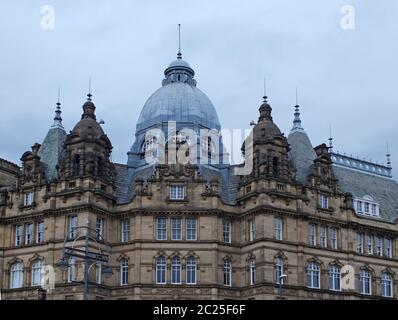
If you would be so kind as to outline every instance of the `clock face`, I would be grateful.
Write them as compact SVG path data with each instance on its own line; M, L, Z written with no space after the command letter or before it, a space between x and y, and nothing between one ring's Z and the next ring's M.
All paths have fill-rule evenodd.
M341 275L340 286L342 290L355 290L355 271L352 265L344 265L341 269Z

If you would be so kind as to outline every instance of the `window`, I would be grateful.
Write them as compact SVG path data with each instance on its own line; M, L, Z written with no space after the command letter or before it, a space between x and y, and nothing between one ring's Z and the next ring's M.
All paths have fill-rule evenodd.
M185 196L185 191L184 186L176 185L174 186L170 186L170 199L173 200L184 200Z
M367 238L367 253L370 255L374 254L373 253L373 237L372 235L368 235Z
M74 257L70 257L68 261L68 272L67 279L69 283L76 281L77 277L76 270L76 261Z
M187 218L186 221L186 239L189 240L197 240L197 219L193 218Z
M280 257L276 257L278 258L275 258L275 282L278 284L280 284L280 280L281 281L283 285L284 279L280 277L283 275L283 261Z
M189 256L191 257L188 257L186 265L186 272L187 272L186 276L186 280L187 284L196 284L197 280L197 275L196 277L197 270L196 261L195 257Z
M97 284L101 284L102 280L102 264L101 262L97 262L95 268L96 273L95 274L95 281Z
M252 219L248 221L248 234L249 232L248 237L249 241L254 241L255 237L255 221L256 220Z
M23 286L23 264L19 262L12 264L10 271L10 287L11 289L20 288Z
M330 266L328 272L328 280L329 288L330 290L339 291L341 290L340 284L341 280L341 271L340 267L336 266Z
M173 284L181 284L181 261L180 257L176 256L172 258L171 282Z
M356 205L357 211L358 213L362 213L363 211L363 205L362 201L357 201L357 207Z
M324 209L328 209L329 207L329 197L326 195L320 195L319 202L320 207Z
M96 222L96 227L97 237L99 240L103 240L104 238L104 219L97 217Z
M371 274L370 272L366 270L362 270L360 273L360 293L362 294L371 295L371 283L372 279Z
M44 242L44 222L38 222L36 225L36 243L40 243Z
M166 284L166 258L163 256L161 256L157 259L156 264L156 283L159 284Z
M129 280L128 279L129 273L129 269L128 260L126 259L122 259L120 263L120 285L127 285Z
M373 216L377 216L378 215L377 212L377 206L376 204L372 204L371 207L371 213Z
M330 230L330 247L333 249L337 249L338 247L337 238L338 240L338 232L337 228L332 227Z
M180 218L173 218L171 219L172 231L172 240L182 240L182 219Z
M18 246L22 244L23 236L23 227L22 225L19 225L15 226L15 245Z
M309 233L308 237L309 245L312 246L316 246L317 230L317 225L312 223L310 223L309 226Z
M327 227L323 226L321 226L320 229L320 246L326 248L327 246Z
M283 219L278 217L277 217L275 218L274 219L274 235L276 240L283 240Z
M77 237L77 233L78 229L77 230L78 224L78 219L77 215L74 215L69 217L69 237L72 238L72 239Z
M254 259L250 259L249 262L249 283L250 285L254 285L256 281L256 270L255 261Z
M368 196L364 196L363 198L354 200L354 207L357 213L363 215L372 216L376 217L379 216L379 204L375 202L374 201L372 197Z
M392 258L392 239L390 238L385 238L385 255L390 258Z
M364 252L364 241L365 235L362 233L357 233L357 252L361 254L365 253Z
M376 236L375 239L376 254L379 256L383 256L383 238L379 236Z
M231 243L231 230L232 228L231 221L228 221L224 220L223 225L223 241L226 243Z
M224 260L223 272L224 278L224 285L227 286L231 286L232 284L232 267L231 262L229 259L225 259L227 260Z
M156 223L156 239L159 240L167 240L167 219L162 217L163 218L157 218Z
M307 287L310 288L315 288L319 289L320 287L320 268L318 264L313 262L312 262L308 264L307 269Z
M121 242L128 242L130 239L130 220L128 219L124 219L122 220L121 221Z
M25 244L32 244L33 242L33 224L31 223L25 225Z
M24 194L24 206L31 206L33 203L34 197L34 193L32 192L28 192Z
M364 213L368 215L370 214L370 209L369 211L370 204L367 202L365 202L364 205Z
M42 279L42 275L43 275L42 271L43 265L43 261L41 260L37 260L32 263L31 272L31 285L33 286L37 286L41 285Z
M383 272L381 276L381 281L380 279L381 285L381 295L384 297L393 297L393 281L392 277L389 273L385 272Z

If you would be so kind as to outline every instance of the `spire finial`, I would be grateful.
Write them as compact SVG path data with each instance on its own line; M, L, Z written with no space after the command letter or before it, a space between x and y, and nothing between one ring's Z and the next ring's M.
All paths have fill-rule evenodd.
M291 132L295 132L297 131L304 132L304 130L301 124L300 112L298 102L298 90L296 86L296 94L295 98L296 100L294 117L293 126Z
M89 78L89 85L87 97L88 97L87 100L87 101L91 101L92 100L91 97L92 97L91 90L91 75Z
M391 157L390 159L391 155L389 149L389 145L387 142L387 156L386 154L387 158L387 165L390 169L391 167Z
M332 127L330 123L329 128L329 140L328 138L329 142L329 153L332 153L333 151L333 142L332 131Z
M181 24L178 24L179 32L179 46L178 50L177 59L182 59L181 46Z
M55 113L54 122L51 128L59 128L64 129L63 125L62 124L62 119L61 115L62 111L61 112L60 94L60 85L58 85L58 98L57 100Z
M267 96L266 82L266 78L264 76L264 89L263 102L267 102L268 97Z
M298 88L296 85L296 106L298 106Z

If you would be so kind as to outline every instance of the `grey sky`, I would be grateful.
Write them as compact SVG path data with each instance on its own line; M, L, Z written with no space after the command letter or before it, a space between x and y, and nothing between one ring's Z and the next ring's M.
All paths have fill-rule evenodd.
M398 141L397 137L398 103L397 85L398 63L398 2L394 0L367 1L363 0L239 1L176 0L160 1L56 1L10 0L0 2L0 157L19 163L19 158L35 142L41 143L52 121L57 95L57 85L61 83L61 97L64 125L68 132L80 118L87 91L89 74L92 76L93 100L97 107L97 117L105 120L104 129L114 145L113 161L126 163L126 154L134 140L135 123L146 100L161 84L164 69L176 57L178 42L177 24L182 23L182 46L183 58L188 61L196 72L197 86L208 95L217 109L221 125L227 128L247 128L250 121L257 119L263 91L263 77L267 78L269 102L273 108L274 120L286 135L291 130L295 100L295 87L298 85L303 124L314 146L327 141L331 122L336 150L382 162L386 161L386 143L390 144L393 166L398 165ZM340 27L341 7L348 4L356 8L356 30L344 30ZM42 30L40 8L47 4L55 7L55 30Z

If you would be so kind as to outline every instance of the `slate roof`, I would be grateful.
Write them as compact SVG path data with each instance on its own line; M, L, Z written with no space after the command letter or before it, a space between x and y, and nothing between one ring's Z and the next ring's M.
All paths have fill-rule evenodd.
M64 154L64 143L66 138L66 134L65 130L59 127L54 127L49 130L38 152L39 156L45 171L47 182L57 178L57 173L56 166L58 165Z
M343 192L349 192L355 197L362 197L369 194L380 206L380 219L393 223L398 217L398 184L394 179L373 175L363 172L356 171L354 170L333 165L333 170L336 176L339 180L338 184Z
M295 175L295 179L299 182L303 184L307 184L307 177L310 172L312 164L316 157L316 154L307 135L304 131L294 131L289 134L288 139L291 149L289 152L289 157L296 171Z

